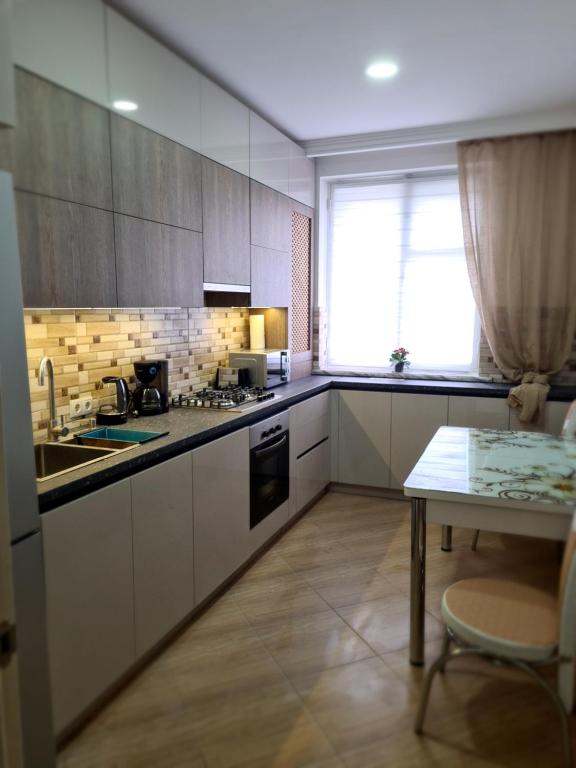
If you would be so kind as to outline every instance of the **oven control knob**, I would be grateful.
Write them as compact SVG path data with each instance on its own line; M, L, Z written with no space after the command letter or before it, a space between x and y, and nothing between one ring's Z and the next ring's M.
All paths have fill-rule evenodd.
M263 439L268 437L269 435L269 431L264 431L263 433L262 431L261 438Z
M275 426L274 431L277 432L281 430L282 428L283 427L279 424Z

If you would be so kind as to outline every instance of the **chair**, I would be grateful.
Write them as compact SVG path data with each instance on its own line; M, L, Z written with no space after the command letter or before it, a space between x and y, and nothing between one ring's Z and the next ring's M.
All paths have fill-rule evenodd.
M576 399L571 404L564 420L560 436L571 438L576 438ZM471 546L472 550L476 552L480 533L480 530L477 529L474 534L473 540Z
M570 534L565 546L560 576L558 596L520 582L490 578L473 578L459 581L445 590L442 601L442 613L447 629L443 650L426 675L415 726L416 733L422 733L432 683L437 672L442 672L449 661L464 655L477 655L499 665L507 665L523 670L546 691L554 703L561 720L563 752L566 768L573 766L568 714L574 705L574 679L576 644L576 514L574 514ZM536 670L549 664L558 664L558 692Z

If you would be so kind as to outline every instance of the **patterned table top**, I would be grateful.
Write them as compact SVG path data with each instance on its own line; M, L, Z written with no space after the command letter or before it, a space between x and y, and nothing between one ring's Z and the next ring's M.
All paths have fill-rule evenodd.
M477 499L477 503L510 503L514 506L528 506L553 505L561 511L571 512L576 506L576 439L563 438L536 432L502 431L452 427L440 427L404 484L405 495L451 500L457 495Z

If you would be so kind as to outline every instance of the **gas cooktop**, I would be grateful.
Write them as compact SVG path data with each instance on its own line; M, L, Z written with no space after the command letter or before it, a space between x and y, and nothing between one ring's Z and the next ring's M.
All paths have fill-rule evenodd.
M228 386L224 388L206 388L196 392L172 398L172 407L177 408L207 408L224 410L243 411L257 407L279 397L274 391L252 387Z

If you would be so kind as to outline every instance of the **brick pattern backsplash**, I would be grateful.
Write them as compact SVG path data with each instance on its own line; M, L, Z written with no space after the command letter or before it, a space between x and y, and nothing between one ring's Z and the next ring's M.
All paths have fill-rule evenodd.
M26 309L24 315L34 440L38 442L46 439L49 414L47 386L39 387L37 379L40 360L47 354L54 362L57 411L68 420L70 399L92 394L94 412L102 404L115 402L114 386L102 385L101 378L107 375L121 376L134 383L133 364L137 360L164 359L169 360L169 384L171 396L196 390L214 381L217 366L227 364L228 351L249 348L248 309L213 308L128 308L114 309L72 309L68 310Z

